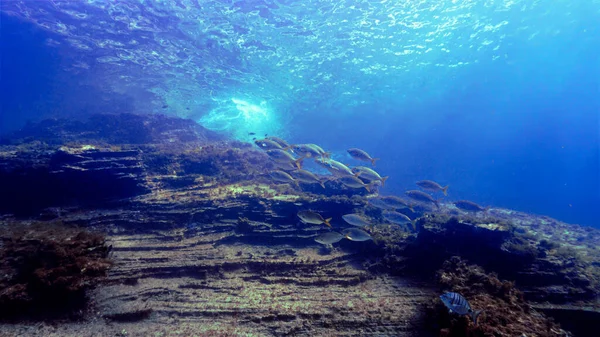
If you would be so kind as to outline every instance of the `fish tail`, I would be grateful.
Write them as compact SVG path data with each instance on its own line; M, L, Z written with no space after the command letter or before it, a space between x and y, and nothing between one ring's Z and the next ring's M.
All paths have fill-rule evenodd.
M324 220L324 224L331 228L333 227L331 225L330 222L332 219L333 218L329 218Z
M447 196L447 191L449 187L449 185L446 186L442 188L442 189L444 196Z
M375 162L381 158L372 158L371 161L372 166L375 167Z
M477 325L477 320L479 316L483 311L484 310L478 310L476 311L472 311L470 314L471 317L474 323L474 325Z
M411 223L413 232L417 232L416 222L416 218L415 220L411 220Z
M382 187L386 186L385 185L385 182L389 177L390 176L386 176L381 178Z
M301 169L302 167L302 162L305 158L306 157L301 157L299 158L295 160L294 159L294 164L296 165L298 169Z

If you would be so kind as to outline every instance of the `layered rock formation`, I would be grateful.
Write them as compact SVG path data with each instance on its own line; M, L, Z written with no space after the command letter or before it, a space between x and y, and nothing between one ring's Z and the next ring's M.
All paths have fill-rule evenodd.
M340 215L360 211L383 223L380 211L368 207L364 192L357 193L329 180L324 191L319 185L275 185L266 174L276 167L265 154L247 144L227 141L191 122L159 116L103 115L86 122L49 121L24 129L0 147L0 185L5 187L0 206L5 226L29 219L61 222L65 225L105 233L113 263L107 278L88 293L90 300L85 323L66 322L41 328L32 324L0 325L5 333L51 335L239 335L362 335L408 336L468 333L482 336L498 328L498 322L518 312L524 323L504 332L554 336L565 333L543 316L525 309L533 306L568 317L569 311L597 315L598 273L597 231L563 224L549 219L496 209L485 215L465 215L444 204L439 211L420 210L417 233L408 233L386 224L369 229L375 241L359 242L342 241L330 250L313 241L316 235L329 229L299 223L296 213L303 208L320 212L325 218L333 217L334 228L345 226ZM490 314L483 315L476 329L466 319L457 325L456 317L438 314L443 307L437 298L442 291L455 288L467 293ZM503 300L496 289L477 286L483 277L490 284L497 284L488 273L497 272L497 280L514 281L515 289ZM522 291L522 298L512 306L501 304L515 300ZM579 324L575 328L585 332L588 327ZM450 278L448 268L457 270ZM543 324L545 331L535 331Z

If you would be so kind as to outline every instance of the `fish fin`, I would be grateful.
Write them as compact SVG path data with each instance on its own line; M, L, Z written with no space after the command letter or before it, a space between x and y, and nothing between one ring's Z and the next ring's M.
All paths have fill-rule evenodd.
M483 311L484 310L478 310L476 311L472 311L470 314L471 317L473 321L475 326L477 325L477 320L479 316Z
M380 159L381 158L372 158L371 161L372 166L374 167L376 166L375 163L376 161Z
M364 184L363 186L370 194L371 192L371 184Z
M292 149L294 145L288 145L290 146L283 147L282 150L285 151Z
M442 189L444 196L447 196L447 191L449 187L449 185L446 186L442 188Z
M415 220L411 220L411 223L413 232L417 232L416 222L416 218Z
M330 222L332 219L333 218L329 218L324 220L324 224L331 228L333 227L331 225Z
M359 177L361 173L362 175L362 172L360 171L358 171L352 175L356 176L354 177Z
M320 156L323 158L327 158L328 160L331 156L331 152L325 152Z
M491 206L487 206L486 208L485 206L484 212L486 212L486 213L490 210Z
M326 188L323 182L321 181L319 181L319 183L324 190Z
M389 177L390 176L386 176L381 178L382 187L386 186L385 185L385 182Z
M408 207L410 211L411 209L411 212L415 213L415 212L414 208L415 204L409 204Z
M440 198L441 199L434 200L434 204L436 205L437 209L440 209L439 201L442 199Z

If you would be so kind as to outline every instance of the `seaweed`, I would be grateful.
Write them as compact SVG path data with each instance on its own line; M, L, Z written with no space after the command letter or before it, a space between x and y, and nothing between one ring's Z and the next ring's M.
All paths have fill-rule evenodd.
M6 320L60 318L81 316L87 304L86 291L103 279L111 264L108 255L110 248L106 243L102 234L64 225L59 221L46 223L38 222L30 225L18 224L9 224L4 226L0 249L0 271L3 276L0 280L0 319Z

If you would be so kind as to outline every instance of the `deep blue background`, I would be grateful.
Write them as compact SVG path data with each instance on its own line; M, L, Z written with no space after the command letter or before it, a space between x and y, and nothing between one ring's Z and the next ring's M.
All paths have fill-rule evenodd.
M384 192L401 194L405 190L414 188L414 180L433 179L450 186L450 198L474 200L479 203L548 215L569 222L600 226L600 148L599 96L600 61L597 44L589 43L567 55L570 59L561 59L556 50L548 47L540 63L540 46L513 50L514 63L480 63L462 70L462 75L447 82L444 94L432 101L409 100L399 107L387 102L340 111L296 116L289 128L295 142L317 142L348 163L353 163L343 151L350 147L362 147L381 159L376 168L390 177ZM62 58L57 49L45 46L46 33L35 29L29 24L2 15L2 64L0 132L5 133L21 126L27 121L55 115L58 110L68 110L67 115L82 116L99 111L92 100L93 94L77 85L77 76L66 82L58 73ZM538 52L536 60L526 58L534 50Z

